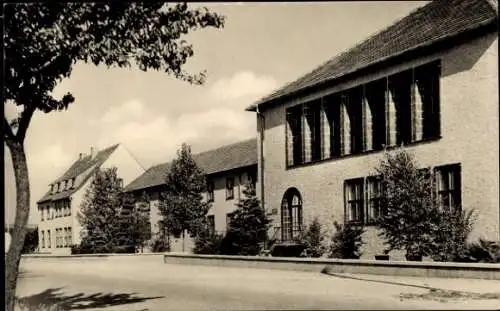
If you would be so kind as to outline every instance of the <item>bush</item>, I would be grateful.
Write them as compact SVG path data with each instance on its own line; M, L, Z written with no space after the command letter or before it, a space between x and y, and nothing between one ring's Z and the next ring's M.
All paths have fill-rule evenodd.
M342 225L334 221L334 225L337 230L332 238L332 243L330 247L329 256L330 258L353 259L359 259L361 255L360 248L364 243L362 240L362 235L364 232L364 228L360 225L350 224Z
M434 248L431 256L434 261L464 261L467 256L467 238L472 230L475 219L475 210L461 211L445 210L435 214L438 225L434 234Z
M194 254L220 254L221 250L221 244L223 239L223 235L212 232L208 230L204 230L204 231L199 233L195 238L195 246L193 250Z
M304 249L306 257L321 257L325 253L325 249L322 243L322 238L323 240L322 234L321 225L318 219L314 218L310 226L308 226L296 241L300 244L304 245L305 249Z
M136 247L133 245L120 245L122 246L117 246L113 249L113 253L118 253L122 254L125 253L129 254L132 253L136 253Z
M488 241L481 238L478 242L472 243L467 246L465 259L464 261L474 262L489 263L500 263L500 241Z
M244 197L239 199L236 210L232 213L226 235L221 242L221 254L230 255L258 255L261 251L267 238L268 227L270 222L257 197L253 184L248 183L243 191Z

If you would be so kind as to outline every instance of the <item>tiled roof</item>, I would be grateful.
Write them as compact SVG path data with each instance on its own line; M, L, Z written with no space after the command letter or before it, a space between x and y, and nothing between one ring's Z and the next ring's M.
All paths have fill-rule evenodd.
M430 45L477 28L481 26L494 24L498 23L498 0L435 0L415 10L408 15L359 44L331 59L317 68L260 100L246 110L255 110L256 105L267 104L283 97L293 95L319 85L339 78L380 62L411 51L421 47Z
M55 183L68 180L72 178L75 178L86 172L92 168L97 168L101 166L117 148L119 145L117 144L100 151L93 157L89 155L77 160L62 176L56 179L53 183ZM49 190L37 203L41 203L50 200L57 200L67 198L71 196L71 195L82 187L91 175L90 173L84 180L75 186L71 189L53 194L51 194Z
M212 174L257 164L257 143L256 139L250 139L244 141L228 145L204 152L193 155L193 158L200 168L207 174ZM169 162L153 166L144 173L125 187L125 191L134 191L157 186L164 184L166 175L172 162Z

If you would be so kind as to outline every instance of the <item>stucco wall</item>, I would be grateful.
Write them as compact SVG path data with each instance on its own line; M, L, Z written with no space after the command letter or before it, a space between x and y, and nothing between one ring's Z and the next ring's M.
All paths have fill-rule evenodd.
M500 239L499 187L498 82L498 39L495 33L440 53L403 64L336 86L329 90L291 101L281 106L264 111L266 126L264 134L264 182L266 205L267 209L280 208L282 196L289 187L296 187L302 195L304 220L307 224L315 215L324 223L331 234L333 219L342 222L344 213L343 190L344 180L369 175L382 157L382 152L347 157L286 170L285 162L285 108L289 106L388 75L395 72L439 58L442 62L441 97L441 140L408 147L422 166L433 166L456 163L462 163L462 201L464 208L477 208L479 214L472 237L482 236L491 239ZM367 244L364 248L365 257L371 257L382 250L382 241L378 239L374 228L368 227L364 239ZM275 217L276 225L280 222L279 212Z

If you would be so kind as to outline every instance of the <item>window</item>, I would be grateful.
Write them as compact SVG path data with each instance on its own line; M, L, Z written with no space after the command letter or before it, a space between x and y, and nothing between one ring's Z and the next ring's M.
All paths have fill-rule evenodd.
M71 216L72 213L71 208L71 202L69 199L67 202L68 214L68 216Z
M436 183L438 199L439 204L441 208L446 209L461 209L461 169L460 164L454 164L438 167L436 169Z
M47 248L51 248L51 230L47 230Z
M214 215L211 215L207 216L207 218L209 230L211 233L215 233L215 219Z
M305 132L303 136L304 142L304 162L316 161L321 159L321 152L322 148L321 139L322 136L321 131L321 101L314 101L314 102L304 105L305 127Z
M72 247L71 246L73 242L72 241L72 228L70 227L68 227L68 247Z
M295 188L289 188L285 193L282 200L281 219L281 224L282 230L281 230L283 242L291 241L295 238L299 236L302 231L302 202L301 197L299 191Z
M43 206L41 206L40 209L40 217L41 221L44 221L45 219L45 210Z
M234 198L234 178L226 178L226 199L229 200Z
M382 216L384 212L381 205L382 193L382 187L381 182L379 177L371 176L367 178L367 223L372 224L381 216Z
M326 145L329 145L329 153L327 153L327 157L337 157L341 155L341 143L340 112L340 96L333 95L325 98L323 103L323 107L328 126L328 131L323 132L325 133L328 132L328 135L324 135L325 147L326 150Z
M364 223L364 204L363 195L364 178L359 178L345 181L345 212L346 222L353 223Z
M409 144L420 141L439 138L440 134L440 65L438 60L424 65L406 70L381 79L317 99L313 101L291 107L286 109L286 166L293 166L325 159L334 158L344 155L357 154L373 150L381 150L386 146Z
M382 79L370 83L365 86L364 94L366 102L365 107L365 130L364 128L365 151L374 150L382 150L386 142L386 108L385 99L386 79Z
M41 234L41 248L45 248L45 233L42 229Z
M55 229L55 236L56 248L59 248L59 229L57 229L59 228Z
M416 116L415 129L415 140L428 139L436 138L440 136L440 85L439 81L440 77L440 66L438 62L435 62L416 68L414 74L415 82L415 112Z
M288 166L301 164L303 161L302 131L302 106L295 106L286 110L287 126L287 162Z
M207 202L213 202L214 200L214 185L213 181L208 181L207 186Z

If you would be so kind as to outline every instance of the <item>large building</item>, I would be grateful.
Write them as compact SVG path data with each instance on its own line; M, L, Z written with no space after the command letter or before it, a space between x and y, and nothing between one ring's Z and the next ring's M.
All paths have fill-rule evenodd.
M236 208L236 204L241 196L245 185L249 182L257 186L257 142L255 138L243 141L193 155L193 159L206 175L208 190L205 194L205 199L212 204L207 216L213 230L221 233L225 232L228 219L230 215ZM158 209L160 194L164 191L165 177L172 163L169 162L153 166L140 176L125 187L125 191L133 194L140 199L145 193L149 201L150 219L153 234L159 233L161 216ZM171 236L170 243L171 251L179 252L183 251L187 252L191 251L193 244L192 239L177 239Z
M128 151L124 146L118 144L99 151L91 148L89 155L81 153L76 161L58 178L49 185L50 189L37 203L40 214L40 222L38 226L39 242L39 251L60 254L69 254L71 245L80 244L80 235L82 228L77 219L77 215L85 193L91 182L93 174L96 170L116 167L118 176L122 179L124 186L145 172L142 167Z
M414 155L421 166L433 168L436 177L437 191L443 205L467 209L474 208L479 212L472 236L498 240L500 235L499 172L498 6L496 0L452 0L431 2L308 73L274 92L247 109L256 112L259 126L258 147L259 182L263 190L260 195L266 209L273 215L274 225L271 235L283 241L291 241L315 217L328 226L333 220L366 224L364 258L371 258L385 248L377 233L372 221L381 211L377 202L381 191L373 172L382 157L384 147L390 149L403 144Z

